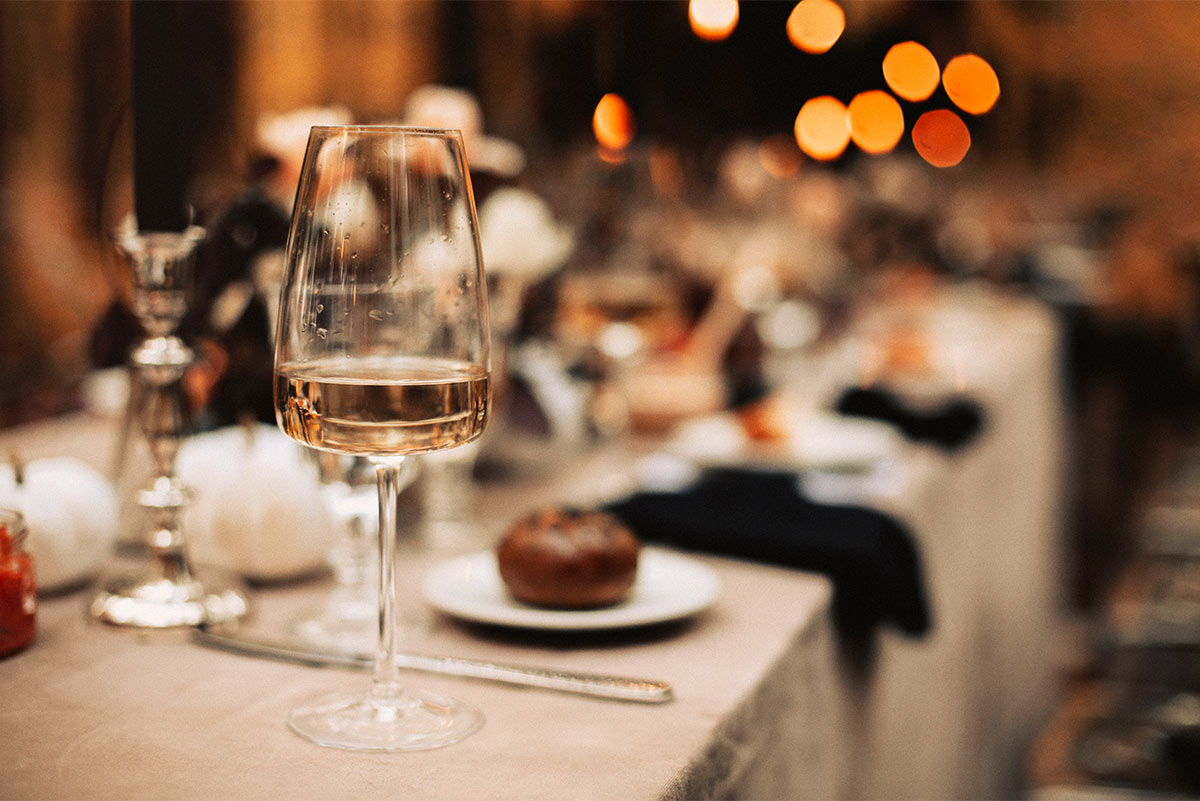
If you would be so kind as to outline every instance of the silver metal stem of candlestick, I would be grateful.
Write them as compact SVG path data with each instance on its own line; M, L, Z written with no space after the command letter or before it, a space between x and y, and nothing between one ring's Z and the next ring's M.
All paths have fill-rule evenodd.
M145 389L141 410L141 424L156 471L149 485L137 494L137 503L149 513L149 525L144 537L150 561L141 572L107 579L89 607L93 617L105 623L142 628L164 628L230 621L242 617L249 609L248 593L238 578L190 564L180 517L192 494L175 475L176 456L187 435L187 409L181 380L194 355L175 332L186 310L186 296L195 249L203 235L202 229L193 228L181 233L118 233L117 244L133 270L133 309L147 336L131 356L132 365Z

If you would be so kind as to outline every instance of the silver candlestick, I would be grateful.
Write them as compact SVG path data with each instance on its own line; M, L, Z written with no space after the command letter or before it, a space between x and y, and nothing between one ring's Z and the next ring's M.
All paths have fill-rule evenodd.
M244 615L250 606L247 592L238 578L209 569L198 569L190 563L180 517L192 494L175 474L175 459L187 435L187 410L181 380L194 355L175 332L185 313L194 252L205 232L196 226L183 232L119 232L115 242L133 270L133 310L144 328L145 340L132 352L132 367L144 389L140 421L155 469L151 484L137 493L137 504L147 511L150 524L144 538L150 559L141 572L107 579L89 607L93 618L109 624L143 628L167 628L233 620Z

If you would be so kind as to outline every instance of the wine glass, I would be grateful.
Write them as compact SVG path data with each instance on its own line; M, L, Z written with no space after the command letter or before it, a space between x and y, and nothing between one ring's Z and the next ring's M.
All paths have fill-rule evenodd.
M459 131L387 126L313 127L309 137L288 238L275 357L275 401L278 423L288 435L318 450L367 457L375 467L378 491L380 561L378 643L372 681L367 692L331 694L307 702L290 711L289 726L298 734L321 745L357 750L420 750L460 741L483 725L481 713L457 700L401 686L397 671L396 572L397 498L405 455L452 447L476 439L483 430L489 412L490 343L486 291L474 201Z

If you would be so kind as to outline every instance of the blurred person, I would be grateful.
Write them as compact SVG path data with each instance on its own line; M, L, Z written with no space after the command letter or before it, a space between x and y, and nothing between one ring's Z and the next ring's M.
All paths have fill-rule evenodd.
M463 88L436 84L425 84L414 89L407 97L402 117L404 124L422 127L454 129L462 133L466 156L471 175L474 198L477 206L481 205L494 190L509 183L521 175L526 167L526 157L523 149L514 142L485 133L484 110L475 94Z
M187 312L177 332L194 350L196 357L183 381L198 429L215 428L251 419L274 424L272 393L274 311L293 198L311 126L351 123L350 113L341 107L299 109L283 114L265 114L258 122L249 165L240 190L205 221L206 235L197 249ZM142 337L141 326L131 312L127 289L112 301L91 334L90 357L94 368L125 365L132 348Z
M1195 357L1197 323L1200 318L1200 282L1194 248L1190 249L1151 215L1135 213L1116 222L1105 244L1106 264L1101 297L1088 312L1072 344L1072 360L1081 419L1079 469L1082 476L1077 524L1073 545L1076 571L1073 601L1084 611L1099 611L1137 548L1134 531L1135 516L1146 496L1161 480L1169 455L1194 424L1194 417L1200 405L1200 374Z
M8 165L3 196L0 200L0 246L3 250L0 277L6 308L0 334L0 426L35 420L79 407L78 386L87 368L86 347L87 331L102 309L109 291L99 266L104 257L97 244L83 230L84 215L76 189L58 174L57 168L31 149L17 146Z

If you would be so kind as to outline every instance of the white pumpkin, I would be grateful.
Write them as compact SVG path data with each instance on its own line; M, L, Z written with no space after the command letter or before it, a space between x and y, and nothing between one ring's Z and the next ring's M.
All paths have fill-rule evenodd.
M315 462L305 453L306 449L272 426L258 424L251 426L233 426L193 436L181 447L176 470L182 482L194 491L194 499L184 510L182 522L191 557L195 563L213 565L257 581L275 581L297 577L324 567L336 529L324 499Z
M117 535L119 500L113 487L103 475L86 463L74 457L49 457L32 460L16 468L10 463L0 464L0 506L17 509L25 516L29 530L27 546L34 559L36 581L40 592L63 589L91 577L109 556Z

